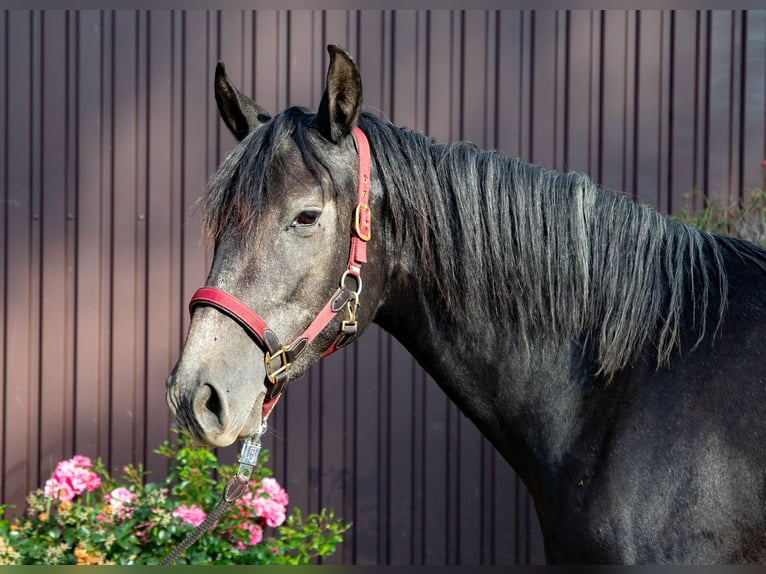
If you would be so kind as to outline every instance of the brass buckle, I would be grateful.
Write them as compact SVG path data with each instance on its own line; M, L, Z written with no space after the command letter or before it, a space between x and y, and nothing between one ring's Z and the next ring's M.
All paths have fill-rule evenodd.
M356 334L357 330L356 312L359 304L359 297L357 292L352 291L350 294L350 298L347 302L344 308L344 319L341 324L341 333L351 336Z
M371 211L368 205L360 203L358 203L355 212L354 229L357 235L361 240L366 242L370 240L371 234ZM362 212L366 212L367 216L367 231L363 232L361 229L361 220Z
M286 351L286 346L282 345L280 350L273 356L271 355L269 351L266 351L264 360L267 379L273 384L276 384L276 377L283 372L286 373L289 369L291 365L287 358ZM282 365L273 371L270 364L274 358L280 358Z

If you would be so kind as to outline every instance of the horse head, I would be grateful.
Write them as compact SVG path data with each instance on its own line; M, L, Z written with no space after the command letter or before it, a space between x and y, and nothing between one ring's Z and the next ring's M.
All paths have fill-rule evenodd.
M200 441L221 447L254 433L280 395L285 384L300 377L320 357L354 340L372 321L382 298L382 261L385 256L383 233L370 227L380 220L380 199L369 171L369 148L357 127L362 101L361 79L357 65L345 51L331 44L326 86L317 113L293 107L273 117L241 92L231 82L220 62L214 78L215 95L222 120L239 142L211 180L205 203L205 227L214 244L214 257L205 285L191 300L192 318L182 353L167 382L167 400L180 425Z

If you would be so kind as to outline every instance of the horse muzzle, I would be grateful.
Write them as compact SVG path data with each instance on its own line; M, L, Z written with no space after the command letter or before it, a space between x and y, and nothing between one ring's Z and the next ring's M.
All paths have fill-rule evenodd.
M251 385L244 385L251 388L244 390L227 386L224 382L217 382L211 377L206 377L201 374L184 376L184 371L177 366L166 382L166 400L180 427L189 432L195 440L216 447L228 446L238 439L251 435L261 424L260 407L266 394L264 389L259 393L254 391Z

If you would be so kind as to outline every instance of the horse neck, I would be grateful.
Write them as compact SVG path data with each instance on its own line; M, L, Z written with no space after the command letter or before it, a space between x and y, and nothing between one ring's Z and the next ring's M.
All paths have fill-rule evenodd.
M537 340L521 341L513 333L506 318L497 316L491 302L478 308L476 314L467 322L451 313L432 288L423 285L418 271L405 263L395 266L384 302L375 321L395 337L413 356L448 396L491 442L532 489L540 475L564 457L577 430L573 427L589 384L584 374L593 370L588 368L581 352L541 336Z

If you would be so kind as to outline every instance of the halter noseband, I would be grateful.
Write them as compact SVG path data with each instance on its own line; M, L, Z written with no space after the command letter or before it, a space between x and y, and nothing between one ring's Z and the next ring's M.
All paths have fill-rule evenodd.
M371 230L371 212L368 204L371 166L369 145L366 136L360 128L354 127L352 133L356 142L359 158L358 202L355 210L349 258L346 269L341 277L339 287L319 313L302 333L288 345L284 345L273 331L260 316L239 299L221 289L206 286L198 289L191 298L189 308L190 315L196 306L203 305L212 306L234 319L259 342L265 353L264 360L268 390L263 406L263 418L265 419L279 398L288 379L288 372L292 364L334 318L341 311L345 310L345 315L338 335L330 346L321 356L325 357L349 343L357 333L356 313L359 303L359 296L362 290L361 265L367 261L366 250ZM349 276L353 277L355 284L354 290L345 284Z

